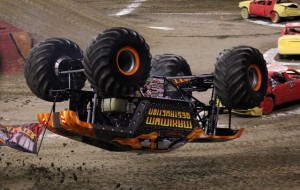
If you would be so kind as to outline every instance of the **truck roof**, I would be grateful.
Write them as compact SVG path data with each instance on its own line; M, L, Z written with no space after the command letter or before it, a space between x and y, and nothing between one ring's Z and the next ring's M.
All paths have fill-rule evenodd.
M288 67L283 65L275 64L268 64L267 67L268 71L271 72L284 72L288 70L290 68Z
M300 23L298 22L289 22L291 23L287 23L285 26L286 28L295 27L299 27L300 29Z

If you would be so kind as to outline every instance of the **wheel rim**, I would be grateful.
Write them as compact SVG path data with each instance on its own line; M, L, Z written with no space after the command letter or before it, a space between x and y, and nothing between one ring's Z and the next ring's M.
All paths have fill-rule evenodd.
M271 15L271 21L273 22L277 22L277 13L276 12L272 12Z
M260 89L262 81L262 75L260 70L258 66L254 64L250 65L250 66L248 70L248 76L250 85L253 90L254 91L258 91Z
M248 17L248 13L247 9L243 8L241 12L241 14L242 18L247 19Z
M127 46L122 48L118 51L116 59L116 63L118 68L121 73L128 76L133 75L137 72L140 66L140 58L138 52L133 48L129 46Z
M59 57L55 63L54 68L54 69L56 76L58 76L60 80L64 82L68 82L69 78L68 79L68 75L64 74L61 74L61 72L67 71L71 71L72 69L70 64L70 60L72 60L68 57L60 57L60 59Z
M265 97L263 104L263 114L266 114L264 115L271 113L273 111L274 105L273 99L270 97Z
M70 65L69 63L70 59L69 57L60 57L60 59L59 57L55 63L54 67L55 71L55 74L58 76L62 73L60 72L67 71L71 70Z

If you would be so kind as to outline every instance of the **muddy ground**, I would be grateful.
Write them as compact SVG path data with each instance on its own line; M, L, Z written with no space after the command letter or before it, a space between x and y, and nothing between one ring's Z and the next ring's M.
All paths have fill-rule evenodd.
M300 189L300 101L291 104L279 107L270 115L257 118L247 118L233 117L233 127L246 129L242 137L231 142L216 143L189 144L175 151L162 154L118 153L110 152L47 133L41 151L38 156L19 152L7 147L0 147L0 189L205 189ZM226 1L218 0L213 1L191 0L184 1L174 0L166 1L160 0L146 1L140 1L141 5L128 15L120 16L114 16L134 1L126 0L101 0L97 1L71 0L51 0L47 1L31 0L0 0L0 18L26 31L30 32L37 41L52 37L63 37L73 40L84 50L91 39L98 33L109 27L122 26L134 29L144 36L150 47L152 55L167 53L179 54L188 60L194 74L209 73L213 71L216 58L223 49L238 45L249 45L257 48L263 53L269 49L277 46L277 39L280 34L280 28L260 25L245 21L240 18L237 0ZM0 124L12 124L36 122L36 113L50 111L51 103L45 102L35 97L27 88L22 72L13 74L0 74ZM208 100L209 92L196 95L201 99ZM154 29L150 27L168 27L174 30L166 30ZM300 69L299 59L291 62L299 62L299 66L292 66ZM63 103L61 109L67 106Z

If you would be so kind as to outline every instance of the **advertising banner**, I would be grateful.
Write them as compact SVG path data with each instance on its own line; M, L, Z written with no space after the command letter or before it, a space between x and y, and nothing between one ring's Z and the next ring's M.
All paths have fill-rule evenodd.
M38 139L41 133L45 128L45 124L33 123L29 123L31 124L13 125L1 125L0 123L0 146L8 146L24 152L37 153L38 141Z

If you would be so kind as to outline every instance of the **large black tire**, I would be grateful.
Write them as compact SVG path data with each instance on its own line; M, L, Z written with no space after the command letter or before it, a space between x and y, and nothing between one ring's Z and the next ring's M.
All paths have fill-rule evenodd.
M110 96L118 97L128 95L143 86L146 80L149 76L151 65L151 56L148 44L145 41L143 37L133 30L125 28L113 28L107 30L100 34L88 45L85 56L85 73L92 87L96 89L98 93Z
M153 58L151 62L151 67L150 75L153 76L173 77L174 76L188 76L192 75L192 73L189 65L185 59L180 56L172 54L165 54L161 55L158 55Z
M151 68L150 75L153 76L167 77L182 76L191 76L192 74L190 67L186 60L182 57L177 55L171 54L165 54L161 55L158 55L153 58L151 62ZM166 93L165 95L170 97L173 99L177 99L181 98L181 95L174 87L170 86L165 86ZM191 94L192 94L192 91L187 92Z
M215 65L214 78L214 82L215 92L217 96L221 101L227 108L238 109L248 109L259 105L260 102L263 101L267 88L268 75L265 61L262 54L256 49L248 46L239 46L233 48L224 50L220 55Z
M73 42L69 40L61 38L51 38L39 43L33 47L26 59L25 63L24 74L28 85L32 92L38 97L44 100L52 102L54 101L63 101L69 99L61 93L59 93L55 100L56 93L55 95L51 93L51 90L56 90L65 89L69 88L69 78L68 74L59 74L60 71L67 71L72 70L83 69L83 65L82 63L83 57L83 53L79 46ZM79 73L71 73L71 88L77 90L82 89L85 83L86 78L83 72Z

